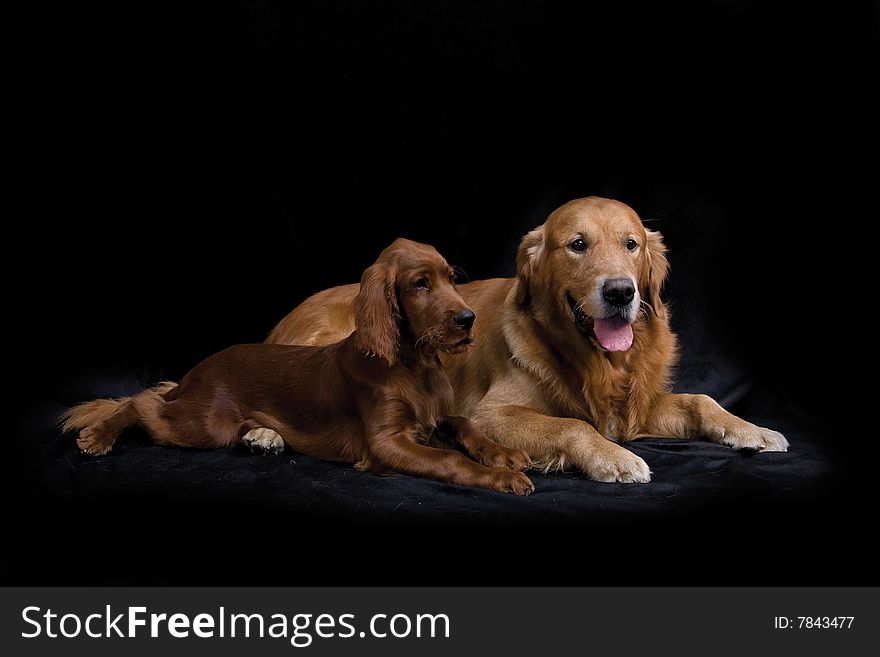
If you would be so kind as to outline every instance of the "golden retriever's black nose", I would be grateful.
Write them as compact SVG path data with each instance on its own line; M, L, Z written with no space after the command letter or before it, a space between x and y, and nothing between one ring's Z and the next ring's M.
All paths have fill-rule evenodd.
M453 318L456 324L465 329L471 328L475 319L475 314L472 310L468 309L457 313Z
M610 304L614 306L624 306L629 304L633 299L635 293L635 289L631 279L624 277L609 279L605 281L602 291L604 299Z

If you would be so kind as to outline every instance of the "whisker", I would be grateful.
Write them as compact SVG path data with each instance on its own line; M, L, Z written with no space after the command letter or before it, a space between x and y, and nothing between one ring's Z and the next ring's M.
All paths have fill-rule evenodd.
M428 347L437 347L439 344L439 338L443 327L436 325L428 328L423 333L416 341L415 346L418 347L421 343Z
M575 307L576 311L586 313L583 308L583 304L586 303L590 295L589 294L584 296L581 300L576 301Z

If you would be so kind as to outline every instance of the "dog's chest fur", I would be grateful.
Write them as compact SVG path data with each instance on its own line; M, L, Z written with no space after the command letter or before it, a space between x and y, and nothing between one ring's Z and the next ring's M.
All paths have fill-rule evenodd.
M669 390L671 370L677 353L675 337L665 323L654 322L649 324L641 323L634 325L634 341L630 351L623 353L608 353L595 350L591 352L583 372L582 399L587 411L586 417L600 433L609 438L619 440L632 439L642 431L647 417L658 394Z
M543 341L526 339L530 333L524 330L523 321L519 319L504 326L504 333L515 363L538 379L535 384L542 392L547 414L584 419L604 436L617 440L631 439L640 433L656 396L669 388L670 373L676 354L675 337L664 322L634 324L634 342L629 352L610 354L594 348L558 348Z
M626 439L633 432L633 428L641 424L644 412L639 400L647 394L653 397L653 392L640 388L646 383L636 361L618 354L610 355L596 351L591 354L586 363L575 363L558 360L553 370L558 374L565 373L562 377L544 378L544 390L549 393L551 404L550 414L580 418L588 422L604 436L614 440ZM533 361L526 367L534 373L542 373L547 367L536 367L537 363Z
M626 438L629 426L640 424L639 409L633 407L632 400L640 397L644 393L633 388L639 385L638 372L634 371L629 359L596 352L589 362L582 386L583 399L587 412L587 416L595 428L605 437L615 440Z
M426 438L451 411L453 400L453 389L448 374L435 356L432 360L413 362L400 373L398 384L398 397L409 406L415 416L415 421L425 430Z

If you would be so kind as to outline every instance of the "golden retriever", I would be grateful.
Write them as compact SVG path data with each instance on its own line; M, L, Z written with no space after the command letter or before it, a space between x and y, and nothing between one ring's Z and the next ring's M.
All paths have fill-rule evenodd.
M551 213L546 222L524 236L516 258L516 278L479 281L460 286L461 295L478 316L471 352L444 358L455 389L454 413L471 418L487 435L505 446L523 449L543 467L574 465L594 480L606 482L649 482L650 469L643 459L612 441L624 442L649 435L685 439L703 438L732 447L768 451L786 451L789 445L781 433L757 426L732 415L707 395L670 393L671 372L677 356L676 338L670 328L667 308L660 295L669 267L661 234L645 228L636 212L624 203L595 196L568 202ZM353 303L359 285L346 285L321 292L304 301L272 331L267 341L286 344L330 344L354 331Z

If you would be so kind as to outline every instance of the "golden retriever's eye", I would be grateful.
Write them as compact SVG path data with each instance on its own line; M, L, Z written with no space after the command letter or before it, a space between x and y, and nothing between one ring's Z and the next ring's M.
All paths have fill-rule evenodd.
M578 252L582 252L587 249L587 245L584 239L580 238L577 238L569 244L569 248L573 251Z
M628 250L633 251L638 245L638 243L633 239L631 238L626 241L625 245Z
M429 289L429 285L427 277L420 277L413 282L413 287L416 289L422 289L427 290Z

